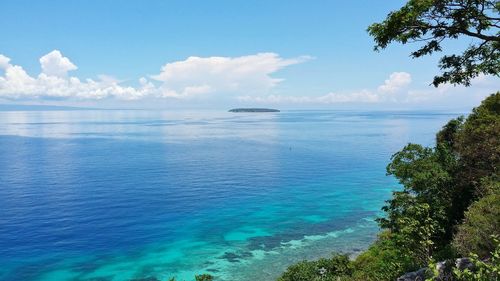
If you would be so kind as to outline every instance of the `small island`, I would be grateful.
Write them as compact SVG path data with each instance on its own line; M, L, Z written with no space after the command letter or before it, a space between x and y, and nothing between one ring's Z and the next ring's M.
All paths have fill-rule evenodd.
M236 108L234 109L230 109L229 112L238 112L236 113L245 112L250 112L255 113L255 112L259 113L270 112L279 112L281 111L276 109L260 108Z

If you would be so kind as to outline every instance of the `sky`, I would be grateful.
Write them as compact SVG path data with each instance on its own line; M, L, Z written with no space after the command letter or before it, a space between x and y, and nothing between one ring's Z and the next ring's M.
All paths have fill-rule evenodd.
M293 1L252 1L234 0L194 1L184 0L172 1L54 0L50 1L0 0L0 104L42 104L110 108L226 108L251 106L293 109L467 109L476 105L487 95L500 89L499 77L480 76L474 80L471 87L444 85L438 88L429 85L438 72L437 63L440 55L411 60L409 54L417 45L394 45L380 52L373 51L373 40L365 30L370 24L383 20L389 12L400 8L405 1L376 1L370 0L348 1ZM445 48L449 53L463 48L468 42L458 40L446 44Z

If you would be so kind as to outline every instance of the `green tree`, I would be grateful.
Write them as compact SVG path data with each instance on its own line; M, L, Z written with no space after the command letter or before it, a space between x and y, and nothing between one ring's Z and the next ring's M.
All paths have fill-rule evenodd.
M404 190L394 192L393 197L383 208L387 216L379 219L380 226L391 231L394 239L401 241L403 247L408 247L409 252L411 248L416 259L422 262L435 250L444 250L448 248L457 224L461 223L465 212L472 202L484 196L486 190L491 184L480 184L485 181L498 182L498 169L500 161L500 93L495 93L483 101L465 120L461 117L448 122L436 136L436 144L434 148L425 147L415 144L409 144L392 156L391 161L387 168L387 173L396 177L403 186Z
M433 82L434 86L445 83L470 85L471 79L481 74L499 75L500 71L500 2L496 0L411 0L399 10L391 12L383 22L373 24L368 28L368 32L375 40L375 50L385 49L391 42L398 42L404 44L417 42L422 44L418 49L412 52L411 57L416 58L442 51L442 44L447 39L456 39L460 37L467 37L473 39L470 44L461 54L445 55L440 59L439 66L443 72L441 75L435 76Z
M391 234L391 239L404 255L412 259L417 264L421 266L425 265L428 260L431 256L435 248L435 240L439 241L438 236L443 230L438 221L432 216L430 204L417 201L419 199L405 191L402 192L395 192L392 200L390 200L389 205L384 207L384 211L388 213L388 218L379 219L381 226L390 230Z
M463 184L470 184L474 190L476 197L481 196L481 179L498 174L498 170L500 166L500 92L491 95L483 101L479 107L473 109L473 111L467 118L462 127L458 131L454 148L460 157L461 165L461 171L459 177Z
M452 205L452 179L445 166L441 162L442 158L447 158L437 153L436 149L428 148L415 144L409 144L392 156L391 162L387 167L387 173L396 177L403 186L403 191L397 191L393 193L393 198L381 209L386 213L385 217L378 220L381 227L389 230L393 233L393 237L401 242L401 246L413 253L415 259L424 264L434 248L440 248L451 239L452 228L448 215Z

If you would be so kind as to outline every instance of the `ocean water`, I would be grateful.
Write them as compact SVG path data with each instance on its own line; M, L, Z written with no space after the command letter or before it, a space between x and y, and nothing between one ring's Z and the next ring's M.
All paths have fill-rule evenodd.
M385 168L392 154L409 142L433 144L435 132L458 113L427 112L284 111L279 113L231 113L220 111L97 111L26 111L0 112L0 265L0 280L44 281L55 280L119 281L154 277L164 281L175 275L180 280L193 280L194 274L209 273L221 281L274 280L288 265L301 260L329 256L333 251L355 255L367 247L376 237L378 229L374 220L384 202L399 185L385 174Z

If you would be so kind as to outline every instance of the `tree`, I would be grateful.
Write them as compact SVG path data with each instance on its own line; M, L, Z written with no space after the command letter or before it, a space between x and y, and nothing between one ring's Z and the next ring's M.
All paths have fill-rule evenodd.
M387 167L387 174L395 176L403 186L405 190L393 192L393 198L381 209L386 213L386 217L378 220L382 228L388 229L395 234L395 238L404 234L411 236L404 238L408 241L404 244L414 247L420 243L418 239L425 239L417 233L425 233L432 236L426 238L438 242L435 246L439 247L451 238L451 226L447 214L451 208L453 192L452 179L446 168L441 162L441 158L447 158L440 155L436 149L426 147L416 144L409 144L392 156L391 162ZM414 222L418 229L414 229L415 233L410 235L408 225ZM425 247L416 251L416 247L413 252L424 251ZM415 243L408 243L409 239L413 239ZM429 252L429 247L425 250Z
M389 230L393 242L400 250L403 255L410 258L417 264L421 266L425 265L428 260L431 256L435 248L434 240L441 240L437 238L443 231L440 221L436 219L437 215L432 213L432 208L428 203L418 202L419 198L411 194L407 191L393 192L393 199L389 200L389 205L382 208L387 214L387 218L382 218L378 220L381 226Z
M500 0L411 0L398 11L391 12L383 22L372 24L368 29L369 34L374 37L376 51L386 48L391 42L398 42L403 44L419 42L424 44L410 54L414 59L437 52L442 51L442 43L447 39L457 39L461 37L467 37L473 39L470 44L461 54L445 55L440 59L439 66L444 73L434 77L433 83L434 87L446 83L470 85L471 79L481 74L486 74L499 76L500 72Z
M472 184L477 197L481 195L481 179L497 175L500 163L500 92L491 95L483 101L479 107L473 109L473 111L468 117L466 121L458 132L455 149L460 156L460 160L462 163L462 171L459 177L464 181Z
M391 162L387 167L387 173L396 177L403 186L404 190L394 192L393 197L383 208L386 216L377 220L381 227L390 231L394 240L401 241L401 246L412 251L415 259L422 261L435 250L442 251L447 249L458 224L463 220L465 212L471 203L483 196L496 185L487 183L498 183L498 169L500 162L500 93L496 93L485 99L479 107L475 108L465 121L462 117L449 121L436 136L436 144L434 148L426 147L416 144L409 144L392 156ZM464 241L470 231L464 233Z

